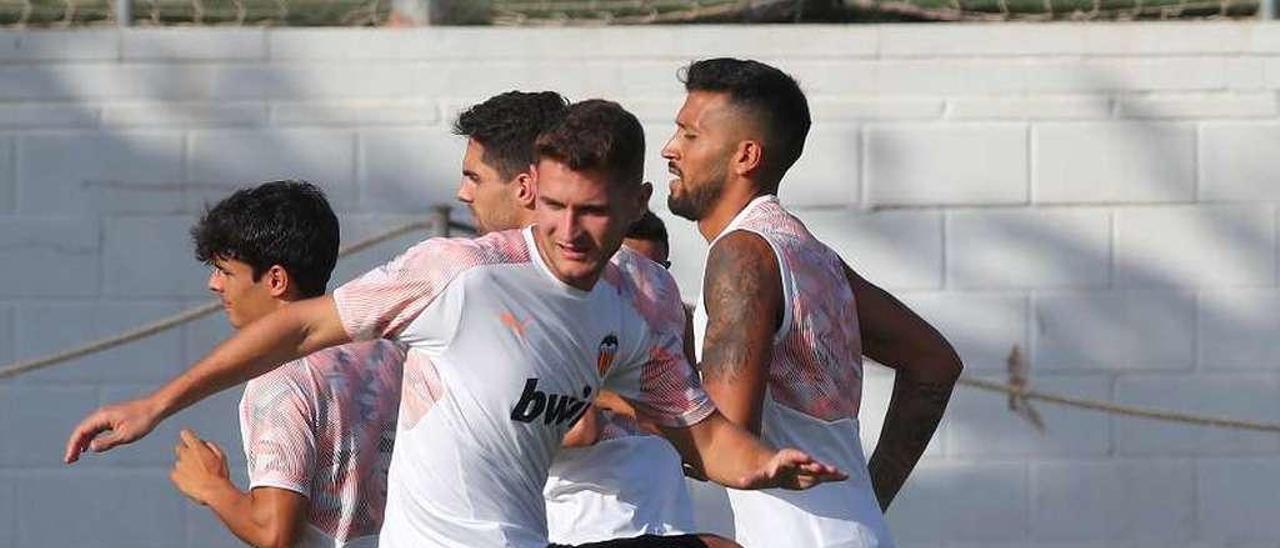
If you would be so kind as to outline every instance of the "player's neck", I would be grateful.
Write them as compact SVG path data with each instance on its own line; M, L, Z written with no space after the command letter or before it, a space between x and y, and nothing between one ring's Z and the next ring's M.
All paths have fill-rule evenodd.
M741 181L736 184L732 183L727 184L724 191L708 213L697 221L699 231L707 242L711 242L725 230L730 222L756 198L769 193L746 181Z
M239 326L233 326L236 332L254 323L260 319L269 315L293 301L299 300L295 298L271 298L268 306L258 314L253 316Z
M520 229L535 224L534 211L531 207L529 208L521 208L517 217L517 226L510 228Z

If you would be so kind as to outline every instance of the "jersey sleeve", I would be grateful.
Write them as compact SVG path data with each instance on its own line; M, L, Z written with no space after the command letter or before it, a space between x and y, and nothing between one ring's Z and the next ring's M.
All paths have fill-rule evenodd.
M334 291L333 295L343 327L351 338L356 341L380 338L394 338L436 300L462 271L478 262L474 253L467 253L465 243L439 238L422 242L395 259L343 285Z
M686 318L677 287L670 274L655 265L636 265L632 278L631 303L641 320L636 347L626 354L629 359L607 372L604 385L632 402L640 413L664 426L679 427L689 426L702 420L714 412L715 406L703 388L696 372L685 356L684 341Z
M310 408L303 390L285 375L268 374L253 381L247 386L241 404L241 427L243 444L247 462L250 488L273 487L296 492L309 498L311 485L316 464L317 442L312 424ZM283 373L290 364L276 371Z

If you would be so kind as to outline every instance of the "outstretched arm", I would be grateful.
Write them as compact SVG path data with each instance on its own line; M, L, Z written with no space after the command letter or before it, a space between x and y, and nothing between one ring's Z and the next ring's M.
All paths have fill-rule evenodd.
M684 461L699 475L731 488L743 489L783 488L796 490L805 489L824 482L845 480L847 476L835 467L817 461L797 449L774 450L742 428L726 419L718 410L697 423L683 428L661 427L662 434L674 445Z
M845 265L845 274L855 295L864 354L876 361L896 370L894 387L879 441L868 465L874 490L882 510L887 509L926 448L943 415L953 388L962 370L961 361L951 346L941 334L906 306L883 290L862 278Z
M92 413L81 422L68 439L64 456L64 462L73 463L87 449L100 452L134 441L146 435L160 421L172 414L217 392L246 381L273 369L284 363L327 347L351 342L341 322L332 297L326 296L292 303L245 327L188 370L145 398L105 406Z
M761 416L774 335L779 327L784 309L780 274L776 258L769 244L756 234L739 231L725 236L711 249L704 278L704 303L708 317L701 361L698 365L706 391L728 420L758 434L761 427Z
M177 458L170 479L182 493L197 503L208 506L235 535L249 545L261 547L294 547L307 513L308 498L294 491L271 487L259 487L247 492L239 491L230 479L225 454L216 444L202 440L189 430L183 430L175 450Z

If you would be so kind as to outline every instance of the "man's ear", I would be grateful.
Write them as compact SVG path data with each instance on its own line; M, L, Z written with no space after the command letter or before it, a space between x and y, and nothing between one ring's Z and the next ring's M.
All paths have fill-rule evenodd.
M537 194L537 188L536 171L534 167L530 165L530 170L526 172L522 172L517 175L511 184L515 185L512 190L515 194L515 198L518 204L523 207L531 210L534 206Z
M640 188L637 193L638 202L636 205L636 212L635 217L632 222L638 222L649 209L649 202L653 192L653 184L647 181L642 183Z
M263 275L263 282L265 283L271 297L276 298L283 298L288 294L292 286L292 280L287 271L280 265L272 265Z
M747 177L761 168L763 164L763 143L757 140L751 139L739 141L731 159L731 169L735 175L742 177Z

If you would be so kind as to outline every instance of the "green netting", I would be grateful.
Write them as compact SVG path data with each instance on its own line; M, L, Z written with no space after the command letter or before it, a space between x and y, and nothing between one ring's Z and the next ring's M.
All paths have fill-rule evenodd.
M1009 20L1125 20L1129 19L1250 17L1257 13L1259 0L191 0L189 0L130 0L134 25L384 26L395 19L393 3L416 3L430 14L430 24L528 26L742 23ZM0 25L32 27L115 24L112 0L0 0Z

